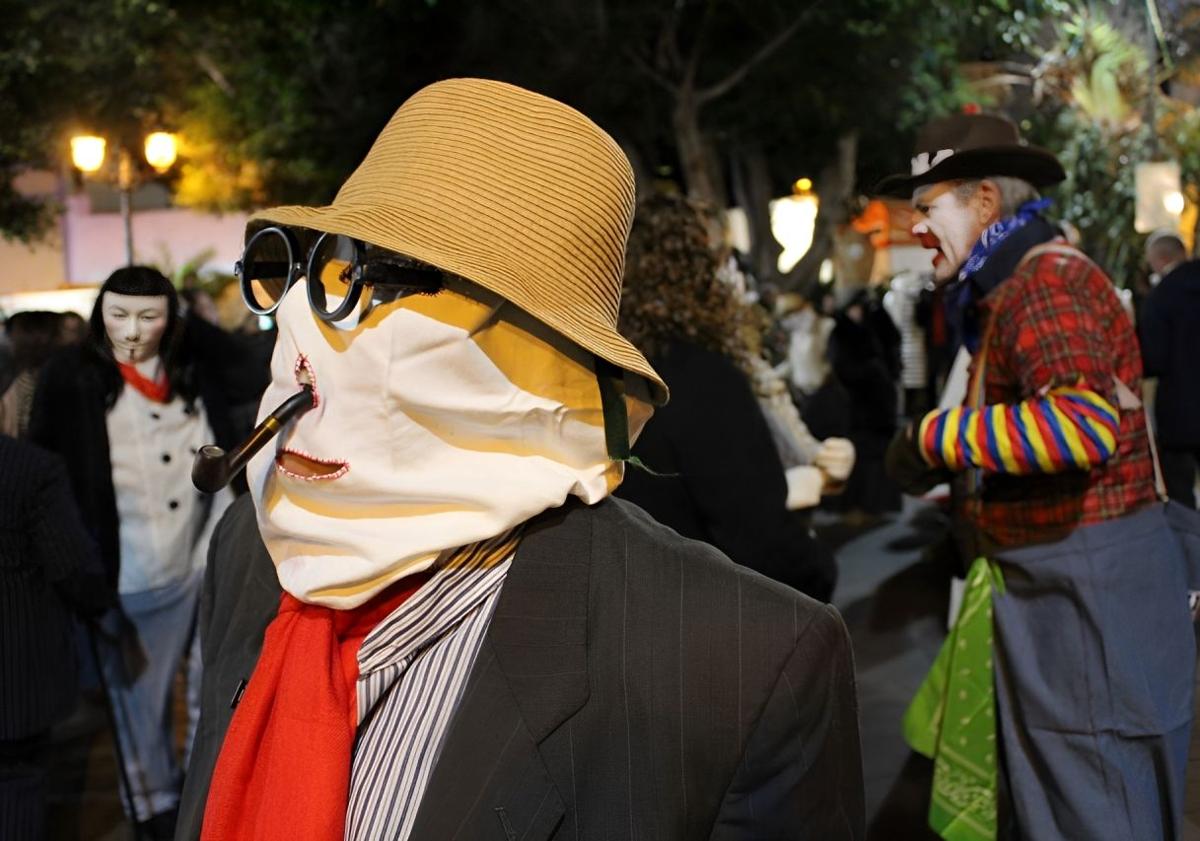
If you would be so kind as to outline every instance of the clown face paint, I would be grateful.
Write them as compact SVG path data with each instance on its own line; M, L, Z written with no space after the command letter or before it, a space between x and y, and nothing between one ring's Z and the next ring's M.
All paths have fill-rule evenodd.
M101 313L106 333L116 360L121 363L134 364L148 360L157 355L168 321L168 298L164 295L147 296L122 294L109 291L104 293Z
M941 182L918 190L913 199L916 220L911 233L918 238L924 248L933 250L933 268L935 280L939 285L955 277L987 225L974 197L963 203L955 193L956 182Z
M452 280L437 295L413 295L375 305L363 316L332 327L312 315L302 283L289 290L277 312L279 334L272 362L272 382L264 396L259 419L306 381L314 386L315 404L250 461L247 472L262 534L283 588L303 601L339 608L356 607L400 577L429 568L441 552L498 535L575 494L590 505L607 495L621 482L623 465L608 460L598 388L591 356L496 296L466 282ZM652 411L647 396L627 396L631 434L639 432ZM631 392L642 384L630 377Z

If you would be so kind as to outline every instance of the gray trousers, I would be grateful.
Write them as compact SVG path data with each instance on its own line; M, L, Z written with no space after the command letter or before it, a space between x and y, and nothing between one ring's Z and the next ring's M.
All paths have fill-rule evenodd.
M142 821L178 806L182 781L182 767L175 743L173 723L174 689L175 678L184 656L196 638L196 618L203 573L198 571L187 578L161 588L120 596L122 608L136 628L146 659L146 667L131 683L125 677L118 651L107 645L102 656L128 778L137 814L134 819ZM200 658L196 649L189 663L188 684L189 724L188 741L194 731L193 688L199 686Z
M1184 785L1192 717L1196 647L1187 601L1188 565L1181 542L1168 523L1162 505L1155 504L1130 516L1078 529L1062 542L999 552L1007 592L994 600L997 707L1003 754L1002 770L1019 838L1122 841L1181 838Z

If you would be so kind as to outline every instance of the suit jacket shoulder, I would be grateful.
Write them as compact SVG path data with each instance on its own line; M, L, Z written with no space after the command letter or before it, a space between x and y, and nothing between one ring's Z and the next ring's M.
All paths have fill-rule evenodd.
M594 519L591 526L598 550L592 557L601 576L608 565L617 563L618 553L614 551L620 540L623 551L619 556L633 576L653 576L658 586L636 589L632 598L653 605L676 595L691 599L732 586L746 612L777 629L783 629L786 638L795 642L809 623L826 613L825 605L792 588L733 561L719 549L707 543L686 538L659 523L635 504L615 497L586 510ZM685 622L703 624L713 622L714 614L701 611L684 616ZM663 567L679 573L678 581L662 580Z
M489 640L541 762L562 807L561 822L553 835L538 835L536 822L512 825L519 837L576 838L635 837L682 839L735 838L846 839L863 837L862 777L852 659L847 632L834 610L737 564L711 546L680 537L628 502L609 498L589 508L572 502L538 519L522 542L489 631ZM485 729L504 719L498 705L461 711L442 755L459 767L468 761L489 768L479 749ZM520 792L499 788L478 801L489 809L521 804ZM469 819L451 831L431 821L429 837L473 837ZM535 785L527 798L542 816L553 797ZM478 833L495 817L481 807Z

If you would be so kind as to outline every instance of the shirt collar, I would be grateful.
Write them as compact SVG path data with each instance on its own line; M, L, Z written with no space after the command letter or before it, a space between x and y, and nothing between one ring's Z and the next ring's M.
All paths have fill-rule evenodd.
M503 584L519 539L519 530L511 530L501 535L449 554L440 559L435 573L421 588L377 625L365 638L358 653L360 679L394 663L411 657L452 629Z

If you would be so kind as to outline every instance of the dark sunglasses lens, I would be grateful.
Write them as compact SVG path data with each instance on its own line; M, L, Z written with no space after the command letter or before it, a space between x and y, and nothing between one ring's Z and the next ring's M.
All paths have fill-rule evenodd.
M276 308L294 278L294 256L291 243L281 230L273 228L262 231L254 237L248 245L239 266L239 272L244 296L249 307L254 311L270 312Z
M356 299L362 286L351 286L351 273L354 267L355 253L354 240L344 236L324 234L314 246L307 266L307 279L311 304L318 315L329 321L332 314L338 314L338 319L345 317L358 302L348 300L348 295Z

